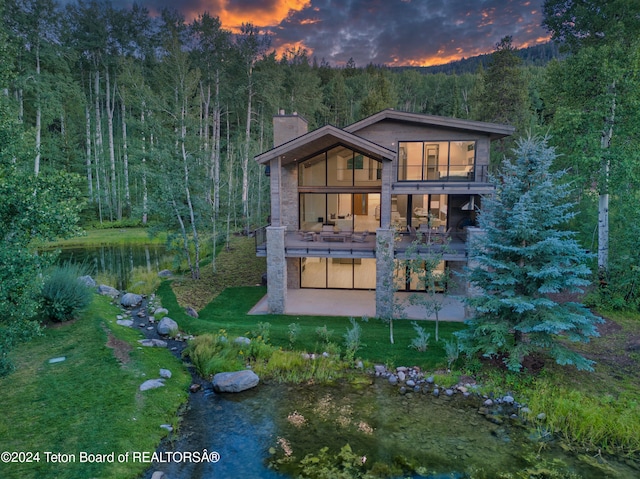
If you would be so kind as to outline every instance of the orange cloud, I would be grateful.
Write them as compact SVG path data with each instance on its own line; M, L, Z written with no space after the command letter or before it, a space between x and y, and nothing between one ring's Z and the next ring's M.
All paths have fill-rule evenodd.
M276 51L277 58L281 58L282 55L291 52L295 52L300 50L306 50L308 57L313 57L313 50L306 46L303 41L298 41L296 42L284 43L277 46Z
M237 32L243 23L250 23L257 26L275 26L290 15L292 11L298 11L310 6L310 0L278 0L263 3L257 2L255 7L251 9L241 8L232 4L231 0L209 0L211 14L220 18L223 28ZM187 15L187 19L197 17L202 11L190 12Z

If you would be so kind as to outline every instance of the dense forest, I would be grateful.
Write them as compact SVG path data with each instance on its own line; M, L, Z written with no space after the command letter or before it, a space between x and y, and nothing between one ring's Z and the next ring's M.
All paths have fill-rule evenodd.
M640 77L640 21L636 5L630 1L545 2L545 24L555 41L534 53L514 50L511 37L505 37L491 54L470 63L434 69L390 69L383 66L349 64L338 69L300 49L276 55L269 38L249 23L238 32L228 31L213 14L203 13L189 23L177 11L165 10L156 18L143 8L117 9L107 2L78 2L63 6L52 0L0 0L2 20L0 35L0 90L2 94L2 144L0 151L3 173L19 171L31 178L52 179L64 171L69 192L78 191L83 226L147 224L177 232L190 263L197 269L201 248L231 231L247 232L266 223L269 209L268 181L252 157L272 146L272 116L281 109L305 116L311 130L328 123L342 127L385 108L515 125L516 136L545 135L561 155L556 168L566 169L575 191L573 198L579 206L572 224L585 248L597 253L602 299L619 306L638 305L640 210L636 207L640 188ZM500 168L500 158L509 154L516 138L494 145L493 168Z

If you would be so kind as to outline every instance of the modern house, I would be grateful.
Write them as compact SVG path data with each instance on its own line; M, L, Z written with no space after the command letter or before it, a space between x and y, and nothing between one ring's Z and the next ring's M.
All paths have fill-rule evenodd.
M421 238L428 238L423 248L442 248L442 267L460 271L467 262L467 243L482 196L493 192L494 188L488 181L489 154L491 141L511 135L515 128L504 125L411 113L387 109L342 129L328 125L309 132L306 120L297 114L280 114L274 117L274 148L255 157L256 162L267 167L271 190L271 223L256 235L257 255L267 257L268 310L272 313L285 313L288 290L302 288L356 289L375 290L377 317L388 317L395 290L414 290L419 288L411 275L399 270L398 263L411 243L420 245ZM449 284L455 294L465 294L465 284Z

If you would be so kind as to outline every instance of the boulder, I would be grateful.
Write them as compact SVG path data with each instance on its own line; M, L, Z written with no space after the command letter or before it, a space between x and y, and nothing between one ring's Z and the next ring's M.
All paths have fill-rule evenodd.
M163 335L167 335L178 332L179 327L175 321L168 317L165 317L158 323L157 328L158 334Z
M252 370L245 370L234 372L225 372L214 375L212 383L214 391L219 392L227 392L231 393L240 392L255 387L259 382L259 378Z
M168 314L168 310L165 308L164 308L161 307L154 310L153 315L155 317L162 317Z
M159 277L163 278L167 278L172 276L174 274L169 270L166 269L161 271L158 274Z
M139 389L141 390L139 391L144 391L152 389L154 389L165 386L164 381L163 379L152 379L146 381L140 385Z
M150 347L167 347L167 342L162 340L153 338L154 339L146 339L138 340L139 344L141 344L141 346Z
M197 312L194 308L190 307L186 307L185 310L186 314L194 318L198 318L199 316Z
M167 369L161 368L159 371L159 373L162 379L163 378L168 379L172 377L172 375L171 371Z
M122 297L120 302L122 306L130 308L135 307L141 304L143 299L141 295L136 294L132 293L125 293Z
M126 327L132 327L134 323L132 320L118 319L116 322L118 325Z
M249 338L241 336L237 337L236 337L233 342L236 344L243 345L248 345L252 342L251 341Z
M92 288L96 288L97 284L94 279L90 276L89 275L85 275L78 278L78 282L79 281L87 286L87 287Z
M105 285L100 285L97 290L98 294L108 296L115 299L120 295L120 291L112 287Z

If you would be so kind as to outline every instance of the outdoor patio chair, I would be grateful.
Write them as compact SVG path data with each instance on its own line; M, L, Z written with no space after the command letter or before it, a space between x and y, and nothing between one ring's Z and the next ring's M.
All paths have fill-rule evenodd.
M315 233L311 231L299 231L300 236L302 241L314 241L315 239Z
M365 241L368 234L368 230L365 230L365 231L353 233L353 234L351 238L352 242L359 242L361 243Z

